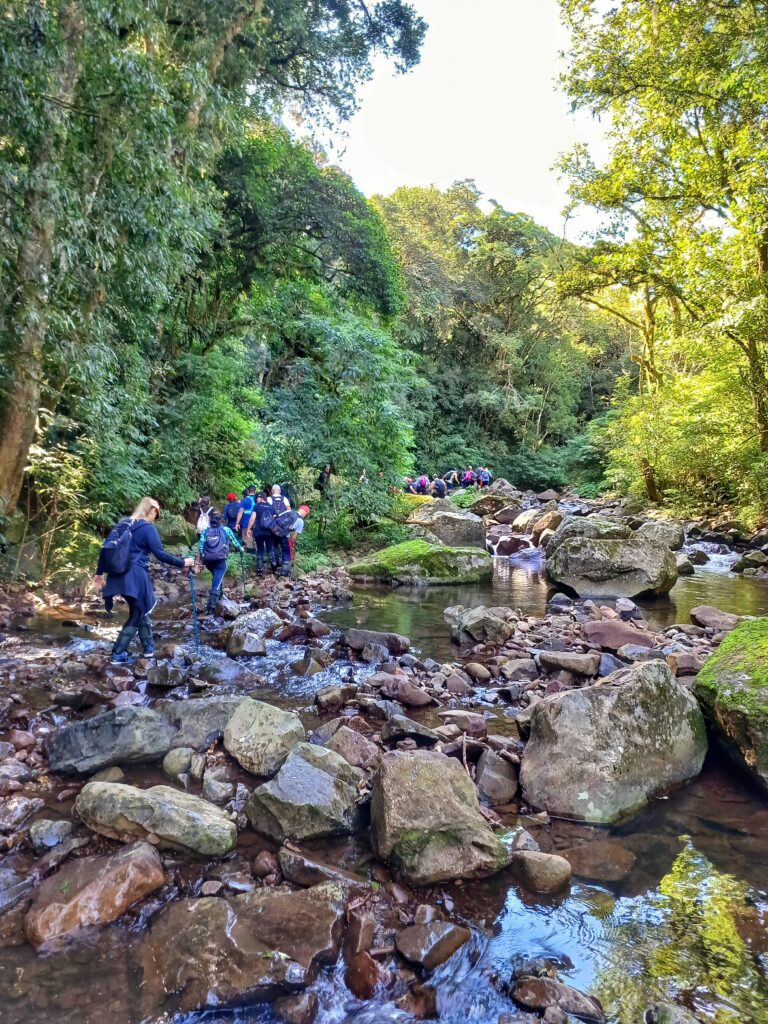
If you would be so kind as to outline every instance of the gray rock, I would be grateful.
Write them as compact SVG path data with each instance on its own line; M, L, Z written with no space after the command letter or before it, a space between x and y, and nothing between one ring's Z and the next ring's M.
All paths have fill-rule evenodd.
M166 700L158 702L154 709L167 719L175 731L171 741L171 747L188 747L198 751L205 750L214 742L222 738L227 723L237 709L247 698L240 696L216 696L177 701Z
M301 742L293 750L274 779L257 788L248 800L246 812L254 830L279 842L287 839L302 840L333 835L352 834L357 824L357 797L358 773L338 754L325 748Z
M234 848L237 840L237 828L219 808L200 798L166 786L157 786L144 790L118 783L89 782L82 790L75 801L75 813L91 830L114 839L136 838L143 839L155 835L161 847L186 850L208 856L224 856Z
M567 651L542 651L539 657L540 664L547 669L563 670L582 676L593 677L598 674L600 663L600 655L596 653L582 653Z
M251 634L257 638L264 639L283 626L285 622L270 608L261 608L240 616L232 625L230 635L230 640Z
M515 658L508 661L501 666L501 673L505 680L512 682L517 681L532 681L538 678L538 671L534 660L529 658Z
M683 547L685 540L685 532L682 524L670 521L655 520L644 523L636 532L637 536L662 545L674 551L678 551Z
M515 874L519 877L525 887L536 893L553 893L563 888L570 882L572 871L569 861L563 857L538 851L520 850L512 854L510 865Z
M392 656L399 656L406 653L411 645L409 639L399 634L382 632L354 628L347 630L344 636L344 643L354 651L362 651L366 645L373 644L385 647Z
M232 658L242 656L249 657L266 655L267 651L266 642L264 638L253 632L240 632L231 635L226 648L227 655Z
M481 605L461 612L456 623L451 629L452 637L461 643L486 642L500 644L514 635L514 625L501 619L487 608Z
M351 765L358 768L371 768L375 766L381 755L381 750L370 740L356 731L342 724L335 732L329 741L327 747L341 756Z
M381 741L386 744L393 744L405 739L413 739L418 746L432 747L439 739L438 734L433 730L403 715L395 714L383 723L381 730Z
M650 797L698 775L707 747L703 716L693 696L674 677L665 663L656 660L615 674L610 682L547 697L533 708L530 737L523 756L520 779L526 801L533 806L564 817L604 823L615 821L643 807Z
M160 760L170 748L174 730L164 717L150 709L128 706L108 711L89 719L60 727L50 736L48 748L49 765L52 771L72 774L92 772L108 766L122 764L148 763Z
M164 774L173 782L177 782L182 775L189 772L193 756L195 752L191 747L178 747L170 750L165 756L163 760L162 766Z
M263 702L246 698L239 706L226 725L224 733L224 745L228 752L248 771L255 775L271 776L278 770L296 744L306 739L305 730L298 716Z
M234 797L235 791L235 782L232 777L231 769L227 766L212 766L207 768L203 776L202 797L214 804L224 804Z
M23 900L27 898L31 892L34 884L33 878L11 869L0 866L0 914L11 909Z
M491 806L507 804L515 798L518 788L518 770L516 766L506 759L491 750L485 750L481 755L477 765L476 780L481 797L485 798Z
M43 853L61 843L71 835L74 830L74 823L65 819L56 820L40 819L32 823L30 830L30 838L36 853Z
M694 565L687 554L679 553L676 558L676 564L679 577L680 576L690 576L695 574L695 570Z

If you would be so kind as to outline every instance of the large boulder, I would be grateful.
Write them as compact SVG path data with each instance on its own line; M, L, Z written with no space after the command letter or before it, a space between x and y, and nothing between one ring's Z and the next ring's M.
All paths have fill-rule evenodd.
M246 636L250 634L259 639L264 639L286 624L271 608L260 608L237 617L232 626L230 637L234 639Z
M384 632L355 628L349 628L344 635L344 642L348 647L356 652L361 652L369 645L378 645L384 647L392 655L397 656L407 653L411 644L408 638L396 633Z
M273 1000L279 995L304 987L312 981L323 964L334 963L340 950L348 888L338 883L327 883L296 892L283 888L254 890L227 900L213 897L182 900L170 904L154 921L142 953L144 1007L148 1015L170 995L177 996L181 1011L228 1007Z
M300 742L293 750L274 779L257 788L247 802L246 811L254 830L279 842L286 839L303 840L333 835L351 834L356 827L359 774L341 755L327 748Z
M486 538L483 520L472 512L465 510L461 511L455 508L451 512L440 512L434 516L428 528L431 535L435 537L443 544L458 547L466 546L484 548Z
M224 747L247 771L259 776L271 776L276 773L295 746L306 739L304 727L296 714L282 710L264 702L247 698L238 707L225 726L224 735Z
M150 709L125 705L85 720L64 725L51 734L48 744L48 756L50 769L55 772L70 773L90 773L114 765L145 763L161 760L170 748L174 732L173 726L161 715Z
M156 523L158 532L165 546L180 546L187 548L193 545L197 538L195 527L179 515L165 512Z
M162 785L143 790L125 784L94 781L87 784L77 797L74 810L77 817L92 830L113 839L122 840L132 838L145 840L151 835L160 847L190 851L207 856L224 856L236 847L237 828L221 809L199 797Z
M389 861L407 881L417 885L426 885L459 878L470 878L492 874L509 863L510 852L489 827L480 810L475 786L459 761L437 753L428 752L396 751L384 755L373 782L371 811L373 847L378 856Z
M452 636L460 643L479 643L486 642L501 644L515 634L515 629L514 625L505 621L484 606L480 605L469 609L462 610L452 622L451 627Z
M412 540L380 550L348 566L348 572L355 578L366 581L410 585L432 585L475 582L491 579L493 571L493 561L485 551L471 547L456 548L430 544L422 540Z
M525 799L531 805L563 817L602 823L614 822L643 807L651 797L698 775L707 749L704 719L694 698L662 661L652 661L616 673L597 685L549 696L536 704L531 715L530 738L523 754L520 779Z
M768 789L768 617L742 622L734 628L705 663L694 682L694 693L701 705L710 727L728 752L764 789Z
M165 875L159 855L152 845L140 842L125 847L111 856L93 856L70 861L55 874L45 879L35 892L33 903L23 922L28 941L36 948L55 938L87 926L105 924L115 920L131 905L165 884Z
M636 531L636 537L641 537L662 545L674 551L679 551L685 543L685 532L682 524L674 521L653 520L645 523Z
M582 596L623 596L630 597L649 592L659 595L669 592L677 579L676 559L670 549L655 538L632 532L628 526L594 516L564 520L550 539L547 548L547 574L550 580L566 587Z
M155 710L165 717L175 730L171 743L171 748L188 747L201 751L206 749L214 742L222 737L227 723L237 709L247 698L240 696L218 696L176 701L164 700L155 704Z

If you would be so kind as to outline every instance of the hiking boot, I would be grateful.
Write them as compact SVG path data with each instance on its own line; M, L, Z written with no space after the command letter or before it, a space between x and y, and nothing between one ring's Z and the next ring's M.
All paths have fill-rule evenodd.
M206 614L213 615L220 599L222 595L222 590L212 590L210 593L206 610Z
M132 664L133 658L128 654L128 650L138 630L134 627L124 626L121 630L114 645L111 657L111 664Z
M139 627L139 637L142 647L144 656L153 656L156 652L151 623L146 616L142 621Z

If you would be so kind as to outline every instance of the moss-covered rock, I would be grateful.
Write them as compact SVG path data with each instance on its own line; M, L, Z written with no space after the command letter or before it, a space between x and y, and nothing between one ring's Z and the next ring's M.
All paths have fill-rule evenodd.
M694 693L701 705L709 725L728 751L764 788L768 790L768 617L741 622L723 641L721 645L705 663L695 682Z
M474 582L490 579L492 572L492 559L486 552L476 548L455 548L430 544L422 540L413 540L389 547L369 555L348 567L349 574L360 580L406 585L435 585Z
M432 497L428 495L404 494L397 495L393 506L392 517L395 521L404 524L412 513L423 506L431 504L433 501Z
M164 511L157 523L157 529L165 546L189 546L194 544L197 536L194 527L181 516Z

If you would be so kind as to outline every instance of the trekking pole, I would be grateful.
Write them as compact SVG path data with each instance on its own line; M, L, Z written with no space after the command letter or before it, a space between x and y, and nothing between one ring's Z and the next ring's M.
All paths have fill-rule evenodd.
M194 580L194 572L191 567L188 573L190 583L192 606L193 627L195 648L196 654L200 655L200 644L198 620L196 601L196 594Z
M241 549L240 553L241 569L243 592L245 597L246 580L246 576L244 558L244 553Z

